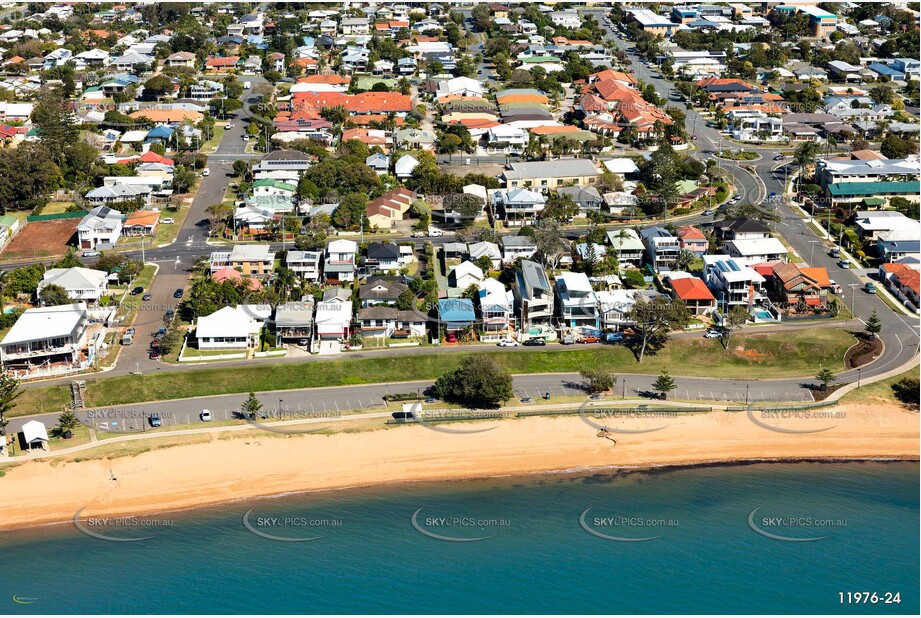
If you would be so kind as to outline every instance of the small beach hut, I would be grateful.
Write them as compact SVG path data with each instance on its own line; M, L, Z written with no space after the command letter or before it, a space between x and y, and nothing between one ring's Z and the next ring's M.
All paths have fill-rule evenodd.
M22 428L23 440L26 447L31 449L38 447L44 449L49 440L47 431L45 425L38 421L33 420L23 424Z

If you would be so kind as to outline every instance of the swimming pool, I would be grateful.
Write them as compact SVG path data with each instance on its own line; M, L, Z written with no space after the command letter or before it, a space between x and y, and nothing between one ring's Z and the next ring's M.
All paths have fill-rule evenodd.
M774 317L766 310L762 309L756 309L751 312L757 320L766 321L773 321Z

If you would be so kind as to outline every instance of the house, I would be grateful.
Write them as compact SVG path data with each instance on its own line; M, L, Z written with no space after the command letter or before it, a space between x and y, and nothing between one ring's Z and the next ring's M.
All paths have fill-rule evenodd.
M388 173L390 160L387 155L380 153L374 153L365 159L365 164L372 169L379 175L384 175Z
M372 276L359 288L358 295L359 300L362 307L368 307L378 305L395 305L400 295L409 289L407 284L400 278L391 276Z
M680 249L692 251L696 256L700 257L709 251L709 242L705 234L698 228L692 225L684 225L675 230L679 240L679 245Z
M630 20L639 24L644 31L654 36L663 38L671 36L673 32L678 30L679 24L674 23L667 17L659 15L648 9L627 9L626 12Z
M320 268L322 252L318 251L314 251L288 250L286 258L286 266L294 272L297 277L303 281L318 282L321 277L321 268Z
M514 320L513 306L514 296L512 292L506 289L505 285L493 278L487 278L480 284L477 298L480 317L480 341L496 341L507 338Z
M646 260L653 270L657 272L669 269L674 264L680 251L679 239L662 227L654 226L640 230L640 236L645 249Z
M704 280L718 302L718 307L725 312L730 306L737 305L751 306L760 295L765 278L752 268L739 262L728 255L703 255L704 265Z
M393 227L394 223L407 217L412 204L416 197L416 193L403 188L397 188L368 203L366 207L366 215L372 227L387 229Z
M921 233L917 231L921 226L917 220L912 219L897 211L857 211L854 215L854 224L860 237L867 240L875 240L880 233L902 230L914 230L917 234Z
M611 253L617 256L618 262L622 267L628 264L638 267L642 266L643 261L646 248L643 241L635 230L627 228L608 231L606 235L611 248Z
M80 222L77 227L78 242L81 249L110 249L114 247L122 232L125 216L120 212L105 206L98 206L90 211Z
M913 263L885 263L880 266L880 277L890 292L909 309L917 313L921 307L921 278L919 278L919 266L917 260Z
M210 258L211 262L210 269L212 274L223 268L228 267L238 270L243 274L255 277L265 277L273 272L275 255L270 246L264 245L241 244L235 246L229 251L222 251L212 252Z
M360 325L362 336L380 338L420 338L425 337L428 317L417 310L399 310L391 307L381 306L373 306L360 309L357 317Z
M482 270L470 261L463 261L452 269L448 274L448 285L453 288L460 290L466 290L470 285L478 287L480 283L484 280L484 275Z
M368 245L365 263L365 270L366 274L371 274L392 271L398 271L402 265L400 259L400 248L397 244L390 242L373 242Z
M473 327L476 322L476 316L474 308L473 301L467 298L451 298L449 299L440 299L437 306L438 312L438 317L441 327L443 327L446 333L457 333Z
M517 273L513 287L516 310L523 328L536 323L549 323L553 317L554 307L554 294L545 271L541 265L529 260L522 260L521 265L521 270Z
M412 156L413 155L406 154L396 161L394 168L394 173L398 179L403 179L410 178L414 169L419 165L419 160Z
M349 329L352 319L352 307L351 294L348 289L338 288L329 288L324 291L323 300L317 304L315 323L317 337L322 341L346 340L349 335Z
M696 277L682 277L684 278L670 279L670 284L675 298L681 300L693 315L706 315L713 311L716 307L716 299L703 280Z
M303 339L312 340L313 333L315 301L313 296L306 295L299 301L288 302L280 305L275 309L274 325L277 337L281 341L298 341Z
M37 285L36 294L39 298L43 289L50 285L57 285L64 289L69 299L79 302L96 303L108 292L108 276L106 272L82 267L73 267L69 268L53 268L45 271L41 282Z
M258 343L259 334L263 327L265 319L258 317L266 311L265 307L253 305L225 306L210 315L198 318L195 330L195 336L199 350L246 349L253 347Z
M302 172L308 170L310 166L310 157L306 154L297 150L291 150L279 149L274 150L263 157L257 164L253 166L253 173L256 175L263 172L268 172L281 170L298 172Z
M826 194L830 199L831 207L840 207L851 208L862 205L869 205L868 200L872 200L876 205L883 206L888 205L892 197L901 197L910 201L918 202L921 195L921 182L914 180L909 181L842 182L829 185L826 190Z
M523 236L505 236L501 238L502 246L502 263L510 264L519 259L529 259L535 255L537 251L537 245L531 237Z
M0 218L0 252L18 232L21 226L21 220L17 217L10 215L2 215Z
M555 277L555 291L557 308L562 325L570 327L585 326L598 327L600 323L596 296L588 277L585 273L571 272L562 272Z
M831 286L826 268L801 268L791 263L777 262L771 265L771 276L767 283L768 289L774 301L792 304L804 303L810 307L824 306L828 300L828 291Z
M477 263L480 258L485 256L490 259L492 265L492 269L498 269L502 262L502 253L499 246L495 243L484 241L468 244L468 250L469 258L471 262Z
M581 26L581 18L576 10L569 10L565 11L551 11L548 16L554 25L557 26L569 29L579 29Z
M239 271L227 266L211 274L211 279L218 283L229 282L236 287L239 283L241 288L244 281L244 275ZM262 289L262 285L258 279L252 278L246 275L245 282L246 284L245 289L249 291L254 291Z
M584 187L575 186L573 187L559 187L556 192L560 196L568 197L579 207L579 216L584 216L590 211L599 211L604 202L603 198L599 192L594 186Z
M722 241L759 239L768 238L772 235L770 229L762 222L755 219L745 218L732 218L714 222L713 228L716 238Z
M521 162L509 163L509 168L503 171L502 178L507 188L534 188L545 193L560 186L572 185L583 186L593 184L600 173L591 160L585 159L563 159L559 160Z
M483 137L485 144L484 152L491 154L522 154L530 141L530 134L526 129L504 124L500 124L493 127L488 128Z
M80 304L64 305L26 309L0 342L0 362L4 371L10 372L13 376L23 378L82 370L90 365L86 348L87 314L85 304Z
M334 283L354 281L356 268L355 257L357 250L357 243L350 240L340 239L329 243L326 249L326 258L324 262L324 274L328 283Z
M223 84L212 80L201 80L201 81L191 85L189 91L189 98L200 101L209 101L214 98L218 97L223 94L224 90Z
M727 241L724 246L727 253L741 263L748 265L765 262L786 261L788 252L785 246L776 237L767 238L737 239Z
M164 66L169 67L183 67L194 68L196 64L196 55L191 52L181 51L169 55L164 61Z
M492 196L493 203L497 208L498 213L508 226L521 226L534 223L545 206L547 199L542 193L523 188L494 190Z
M257 197L268 196L278 197L293 200L298 187L294 184L271 178L264 178L255 181L252 185L252 189L253 195Z
M154 234L160 219L160 211L138 210L127 215L123 227L123 233L127 236L150 236Z

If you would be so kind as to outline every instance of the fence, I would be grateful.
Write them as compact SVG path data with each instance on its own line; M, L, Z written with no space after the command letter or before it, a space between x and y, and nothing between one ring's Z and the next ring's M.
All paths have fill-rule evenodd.
M649 407L619 408L608 407L601 405L584 408L552 410L538 410L519 412L515 416L520 417L547 416L582 414L591 415L600 411L615 410L619 413L628 414L640 414L654 412L666 412L672 414L707 413L712 411L712 407L670 407L662 406L653 408Z
M26 218L27 222L36 222L57 220L66 219L83 218L87 213L83 211L77 212L68 212L43 215L28 215Z
M763 412L775 412L797 410L806 410L810 409L828 407L836 405L838 401L828 400L804 404L794 404L781 406L767 407L756 407L752 406L751 409ZM728 406L725 408L727 412L745 412L749 410L749 406Z

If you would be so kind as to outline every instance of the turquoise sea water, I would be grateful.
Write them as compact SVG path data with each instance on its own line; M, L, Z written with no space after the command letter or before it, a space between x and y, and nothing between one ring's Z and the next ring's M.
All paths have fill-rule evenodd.
M139 543L99 540L66 525L0 534L0 613L887 613L919 613L919 466L914 463L802 464L718 467L607 474L557 475L365 489L291 496L157 516L160 526L81 520L87 530L115 538L152 537ZM839 592L878 592L877 604L841 605ZM283 542L256 535L243 526L243 514L253 507L247 522L258 532L278 537L322 537L308 542ZM816 542L783 541L756 533L748 522L751 511L755 527L786 539L826 537ZM489 538L464 542L435 539L423 532L453 538ZM900 593L901 604L883 604L886 593ZM653 540L616 542L585 529L610 537Z

